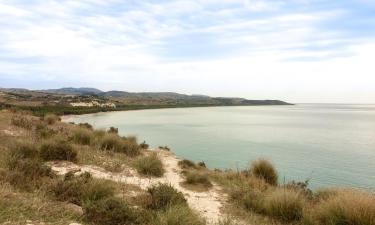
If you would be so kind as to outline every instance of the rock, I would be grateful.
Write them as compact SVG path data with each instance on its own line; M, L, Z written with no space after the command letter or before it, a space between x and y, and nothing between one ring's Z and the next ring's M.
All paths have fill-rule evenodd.
M82 207L79 206L75 204L71 203L69 203L68 205L67 203L67 208L75 212L77 215L82 216L84 212L83 211Z

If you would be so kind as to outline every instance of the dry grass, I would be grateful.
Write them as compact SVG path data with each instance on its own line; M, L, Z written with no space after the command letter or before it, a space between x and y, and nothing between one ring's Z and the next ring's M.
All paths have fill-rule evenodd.
M185 175L185 181L183 182L183 186L191 190L202 192L200 191L206 191L213 186L209 178L209 176L206 172L196 171L187 171Z
M304 199L301 194L293 190L289 189L285 189L279 188L271 192L266 195L263 201L264 213L274 218L287 222L300 220L303 216Z
M260 159L251 163L250 170L251 174L256 177L264 179L266 182L272 185L277 185L278 181L278 175L276 170L272 164L268 161L264 159Z
M92 130L90 130L86 128L78 128L73 131L73 141L77 144L85 145L89 145L93 142L94 138L94 134L93 134Z
M375 195L372 193L367 193L354 190L339 190L334 194L330 194L326 199L321 201L311 213L310 221L314 224L321 225L340 225L344 224L355 225L375 225Z
M158 157L156 153L154 153L148 156L143 156L136 160L134 165L138 173L144 175L149 176L162 177L165 171L163 167L163 165L161 161Z
M77 161L77 152L70 143L69 143L65 140L61 138L57 137L57 138L50 139L45 141L41 144L40 151L40 156L42 159L47 161L52 160L62 160L73 161L73 162Z
M169 207L166 211L162 212L159 213L157 217L157 221L154 225L205 225L206 223L204 219L199 216L185 205L177 205L175 206Z
M53 114L48 114L44 116L43 119L47 124L51 125L57 122L57 121L61 121L60 117L57 116Z
M80 214L66 203L51 200L40 192L34 193L19 192L10 186L9 185L0 183L0 224L26 224L26 220L31 220L33 224L37 225L43 223L48 224L65 225L74 222L81 222Z

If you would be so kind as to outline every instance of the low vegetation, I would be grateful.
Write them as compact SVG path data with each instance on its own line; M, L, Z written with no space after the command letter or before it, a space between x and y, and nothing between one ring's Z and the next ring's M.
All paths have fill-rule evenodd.
M86 128L78 128L73 131L73 139L76 144L86 145L90 145L93 142L94 136L92 131Z
M198 171L190 171L186 173L185 174L185 179L184 184L188 185L192 185L198 187L198 188L200 187L204 189L208 189L208 188L212 187L212 184L209 177L207 173Z
M40 151L40 156L42 159L47 161L52 160L62 160L73 161L73 162L77 161L77 152L70 143L69 143L65 140L60 138L56 138L54 139L50 139L45 141L41 144Z
M118 152L124 153L130 156L136 156L140 154L140 150L141 148L137 142L136 138L131 136L129 137L121 137L116 134L112 133L108 133L110 134L105 134L101 141L100 146L102 150Z
M138 172L139 173L143 175L150 176L160 177L164 174L164 170L163 165L161 161L158 157L156 153L154 153L148 156L143 156L136 160L134 166L135 164L135 167Z
M170 208L171 207L179 205L180 206L187 206L187 204L186 200L181 192L177 191L175 188L168 184L164 184L160 183L160 184L153 186L148 189L148 192L150 196L150 200L147 205L148 208L156 210L164 210L164 211Z
M260 159L256 161L255 161L251 164L250 171L254 176L265 180L268 183L272 185L277 185L278 181L278 175L276 170L270 162L264 159Z

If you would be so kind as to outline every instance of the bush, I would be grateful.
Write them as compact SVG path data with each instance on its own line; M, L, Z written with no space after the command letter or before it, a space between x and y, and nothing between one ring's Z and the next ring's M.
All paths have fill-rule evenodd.
M198 166L206 168L206 165L204 161L200 161L202 162L198 162L197 166L198 164Z
M188 184L197 185L201 185L208 188L213 186L209 179L207 174L199 172L189 172L186 174L186 178L185 183Z
M147 205L148 208L156 210L165 210L169 207L175 206L178 205L187 205L186 200L181 192L178 191L170 185L168 184L161 184L160 182L160 184L153 186L148 189L148 193L150 194L151 198L149 205Z
M75 143L83 145L89 145L91 144L93 139L93 135L92 131L89 130L85 128L78 128L80 129L75 129L73 133L73 139Z
M303 208L304 202L302 196L297 192L292 190L286 189L277 189L267 194L264 200L264 210L266 214L270 216L281 220L287 222L299 220L303 217Z
M21 141L23 142L18 142L14 143L10 150L9 156L17 160L19 159L32 158L36 158L38 155L38 150L34 143L29 141Z
M122 141L123 141L118 135L114 134L108 134L104 136L101 141L100 148L103 150L119 152L122 150Z
M167 146L159 146L159 149L167 151L170 151L170 148Z
M102 138L100 146L101 150L105 150L117 152L124 153L129 156L135 156L140 154L140 151L139 146L135 137L132 137L122 138L115 134L107 134Z
M110 127L108 131L108 133L111 133L118 134L118 128L112 127Z
M142 149L148 149L149 147L149 145L144 141L138 146Z
M250 189L243 193L242 203L244 207L248 210L257 212L258 213L264 213L263 203L264 195L263 193L258 190L254 189Z
M122 148L121 152L123 152L127 155L132 157L140 154L140 146L138 145L136 137L131 136L124 139L122 143Z
M41 138L47 138L51 137L57 133L56 131L52 129L47 127L45 124L41 123L37 124L37 125L35 130L37 135Z
M48 122L46 123L50 125L51 125L55 123L56 122L61 120L60 117L57 116L53 114L48 114L44 116L44 121Z
M48 179L53 177L54 175L50 167L45 165L37 158L27 158L23 159L19 159L13 162L11 167L7 174L5 179L12 185L21 189L27 190L31 191L31 190L45 186L44 179L46 178Z
M161 161L157 156L156 153L154 153L149 156L144 156L136 160L135 165L135 167L138 172L138 173L149 176L153 176L160 177L164 174L164 170L163 165Z
M94 180L89 173L84 173L78 176L75 176L71 173L67 173L64 178L64 179L57 182L51 187L51 191L57 200L70 202L79 205L81 205L88 201L97 201L114 195L114 191L113 187L106 182L98 180Z
M270 162L264 159L260 159L256 161L254 161L251 165L250 172L256 177L264 179L266 182L272 185L277 185L278 181L278 175L276 170Z
M83 128L85 128L91 130L93 129L92 125L86 122L87 123L79 123L78 125Z
M196 214L186 205L175 205L177 206L169 207L165 212L161 212L158 214L157 221L156 225L205 225L206 223L204 219L200 217Z
M323 225L375 225L375 195L371 193L366 193L358 191L352 190L341 190L334 194L330 195L327 199L322 201L312 213L312 217L314 221L314 224Z
M184 159L180 161L179 160L178 164L181 168L185 169L192 168L196 168L196 166L194 162L186 159Z
M77 159L77 152L73 149L72 145L61 139L52 139L42 143L40 150L40 157L44 160L48 161L49 160L59 160L76 161Z
M18 127L24 128L29 130L31 129L33 124L32 121L32 120L25 116L18 115L11 117L11 124Z
M84 204L84 217L88 222L99 225L132 225L136 223L137 219L137 214L135 210L130 207L123 201L116 198L113 197L101 199L97 201L90 201Z

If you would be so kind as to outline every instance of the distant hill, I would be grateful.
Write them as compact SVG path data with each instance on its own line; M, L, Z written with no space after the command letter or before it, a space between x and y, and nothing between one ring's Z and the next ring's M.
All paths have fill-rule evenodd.
M69 87L63 87L65 88L56 89L38 90L39 92L50 93L65 94L82 95L97 94L102 93L102 91L98 89L94 88L84 87L77 88Z
M290 105L289 103L278 100L251 100L243 98L219 97L213 97L202 95L190 95L171 92L134 92L118 91L114 90L105 92L95 88L85 87L78 88L68 87L67 88L40 90L31 90L15 88L0 88L0 108L16 106L42 113L52 112L60 114L84 113L102 111L138 109L163 108L197 107L210 106L242 106L265 105ZM109 109L108 107L104 109L95 107L97 105L109 105L114 106ZM92 109L82 109L82 107L92 106Z

